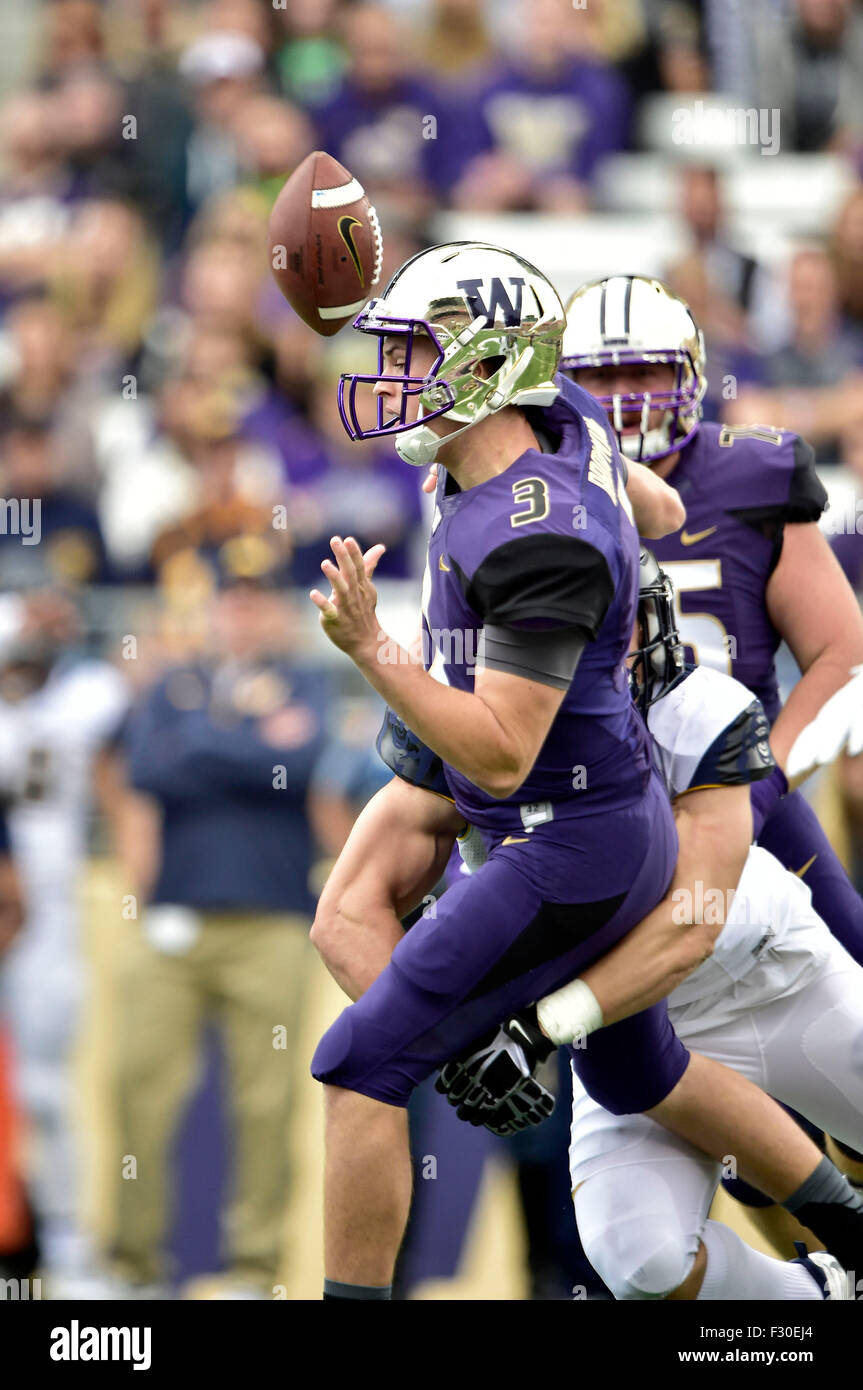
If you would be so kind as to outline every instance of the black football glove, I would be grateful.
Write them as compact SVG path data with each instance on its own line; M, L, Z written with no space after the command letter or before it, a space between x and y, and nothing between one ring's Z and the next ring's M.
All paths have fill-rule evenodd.
M459 1118L475 1124L486 1124L490 1119L496 1125L518 1128L537 1123L551 1113L553 1102L551 1095L534 1077L535 1068L555 1050L554 1045L542 1034L534 1017L525 1013L511 1016L495 1033L472 1045L460 1057L445 1065L436 1082L436 1087L457 1110ZM519 1120L534 1113L538 1116L521 1124Z
M555 1104L556 1096L535 1077L529 1077L511 1092L508 1098L492 1110L468 1111L469 1122L475 1125L481 1124L494 1134L505 1137L541 1123L552 1114Z

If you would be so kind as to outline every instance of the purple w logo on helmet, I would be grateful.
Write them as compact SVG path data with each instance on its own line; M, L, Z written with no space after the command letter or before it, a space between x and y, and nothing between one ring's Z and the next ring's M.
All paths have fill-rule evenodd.
M498 310L502 311L504 326L515 327L521 322L523 289L525 281L523 277L509 277L509 283L515 290L515 304L510 298L501 278L494 277L490 279L487 298L484 283L481 279L468 279L456 281L457 287L463 291L470 310L474 318L484 316L490 324L495 322Z

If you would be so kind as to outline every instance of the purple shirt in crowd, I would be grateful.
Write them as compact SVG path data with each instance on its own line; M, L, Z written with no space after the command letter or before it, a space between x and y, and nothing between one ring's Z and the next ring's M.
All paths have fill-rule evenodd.
M496 149L512 156L539 174L565 174L589 182L600 159L627 148L631 97L625 80L613 69L592 61L572 58L554 75L534 75L514 63L494 67L481 82L475 97L477 115L472 140L474 154Z

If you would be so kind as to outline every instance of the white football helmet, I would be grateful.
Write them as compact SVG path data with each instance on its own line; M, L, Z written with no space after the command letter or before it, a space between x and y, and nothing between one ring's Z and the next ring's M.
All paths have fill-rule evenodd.
M380 298L370 301L354 322L355 329L379 337L378 374L344 374L339 382L339 408L345 428L353 440L394 435L397 452L406 462L422 467L432 462L440 446L504 406L549 406L559 392L553 380L559 361L565 317L560 297L543 274L519 255L493 246L474 242L458 242L433 247L414 256L398 270ZM384 402L378 394L376 427L363 427L358 417L356 395L359 384L374 385L381 380L399 380L402 385L400 409L391 419L384 420ZM415 334L430 338L438 356L426 376L411 375L411 356ZM383 353L384 339L392 335L405 335L405 371L397 376L386 373ZM443 437L430 429L427 421L446 414L462 428ZM410 398L419 396L419 414L414 423L405 419ZM491 362L489 376L475 374L480 362Z
M567 322L560 369L572 373L591 367L666 363L675 366L674 386L669 391L596 396L606 410L623 454L635 461L652 464L685 446L699 429L706 386L704 339L687 304L659 280L639 275L617 275L587 284L574 293L566 305ZM624 412L631 414L640 409L639 432L623 434ZM651 429L648 416L658 408L665 408L661 423Z

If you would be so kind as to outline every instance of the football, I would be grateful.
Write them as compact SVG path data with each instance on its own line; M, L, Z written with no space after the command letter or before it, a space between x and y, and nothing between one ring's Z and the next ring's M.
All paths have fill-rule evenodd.
M383 246L379 220L360 183L340 163L324 151L310 153L283 185L272 210L269 223L270 266L279 289L303 321L322 336L332 336L359 312L380 280Z

